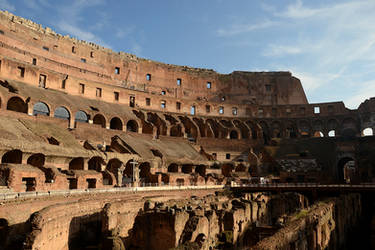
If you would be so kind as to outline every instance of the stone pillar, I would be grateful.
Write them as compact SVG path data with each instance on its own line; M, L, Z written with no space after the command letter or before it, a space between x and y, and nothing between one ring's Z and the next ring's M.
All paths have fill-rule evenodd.
M121 168L120 166L117 170L117 184L120 188L121 187L123 183L122 184L123 177L123 173L125 169L125 167L122 163Z

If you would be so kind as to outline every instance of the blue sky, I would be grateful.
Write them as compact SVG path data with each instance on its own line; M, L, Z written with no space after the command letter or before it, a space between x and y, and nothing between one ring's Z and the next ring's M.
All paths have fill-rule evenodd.
M336 101L344 101L347 107L354 109L367 98L375 96L375 0L342 1L324 0L285 0L281 1L273 0L203 0L131 0L0 0L0 8L49 27L61 34L69 34L80 39L94 42L117 51L129 52L138 56L167 63L214 69L220 73L229 73L235 70L254 71L290 71L301 80L310 103Z

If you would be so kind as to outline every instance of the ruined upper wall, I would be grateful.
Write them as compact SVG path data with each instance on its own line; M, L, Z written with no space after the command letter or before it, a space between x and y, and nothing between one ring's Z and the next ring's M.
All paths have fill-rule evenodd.
M77 88L80 81L87 81L91 84L101 83L107 86L128 88L146 92L155 95L163 95L167 98L172 98L178 100L191 100L229 104L281 105L288 104L307 104L307 100L300 81L288 72L234 72L230 74L220 74L210 69L204 69L173 65L140 58L132 54L121 52L117 53L111 50L95 44L64 36L58 34L48 27L44 28L40 25L7 12L0 12L0 29L2 33L1 40L3 47L9 49L2 55L29 63L35 58L39 59L36 71L52 70L61 74L66 77L76 77L73 88ZM206 87L210 83L210 88Z

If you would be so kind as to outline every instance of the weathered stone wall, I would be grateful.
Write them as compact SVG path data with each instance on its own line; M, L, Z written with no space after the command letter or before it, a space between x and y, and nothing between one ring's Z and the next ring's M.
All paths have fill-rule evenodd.
M297 249L339 249L345 245L347 237L347 233L354 228L359 221L361 214L361 196L358 194L342 195L336 198L330 198L324 201L317 203L307 210L303 210L294 215L288 223L271 237L266 238L255 245L252 249L278 249L282 250Z

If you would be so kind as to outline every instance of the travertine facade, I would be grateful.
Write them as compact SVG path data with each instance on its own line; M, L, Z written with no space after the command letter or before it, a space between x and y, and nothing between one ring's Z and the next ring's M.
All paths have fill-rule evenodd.
M300 81L289 72L234 72L222 75L213 70L171 65L140 58L123 52L118 53L94 44L57 34L50 29L6 12L0 12L0 193L5 200L8 194L21 197L28 194L49 196L57 192L92 190L111 190L122 187L157 186L218 186L238 182L258 182L261 177L277 182L375 182L374 153L375 140L373 136L363 137L364 131L372 133L375 128L375 97L364 101L357 110L350 110L341 102L309 104ZM98 221L104 203L87 203L77 217L87 217L87 223ZM35 211L62 214L77 209L78 203L68 204L59 209L40 203ZM8 226L19 225L10 221L0 210L0 242L7 241ZM70 238L78 231L71 218L64 223L64 231L54 237ZM206 230L212 221L201 215L191 225ZM43 231L36 240L42 244L54 244L44 240L50 236ZM133 228L132 224L123 226L117 234L128 237L126 230ZM171 223L174 219L166 211L157 214ZM242 238L234 223L233 238ZM62 240L58 249L66 249L70 243ZM107 213L106 226L116 225ZM137 223L142 224L150 215L146 212ZM179 237L175 236L169 245L177 246ZM144 236L135 231L133 241ZM42 228L44 221L36 221L32 222ZM33 247L34 238L30 237L27 242ZM13 230L27 232L25 228ZM49 223L44 226L58 227ZM248 223L253 220L245 216ZM23 226L26 219L18 223Z

